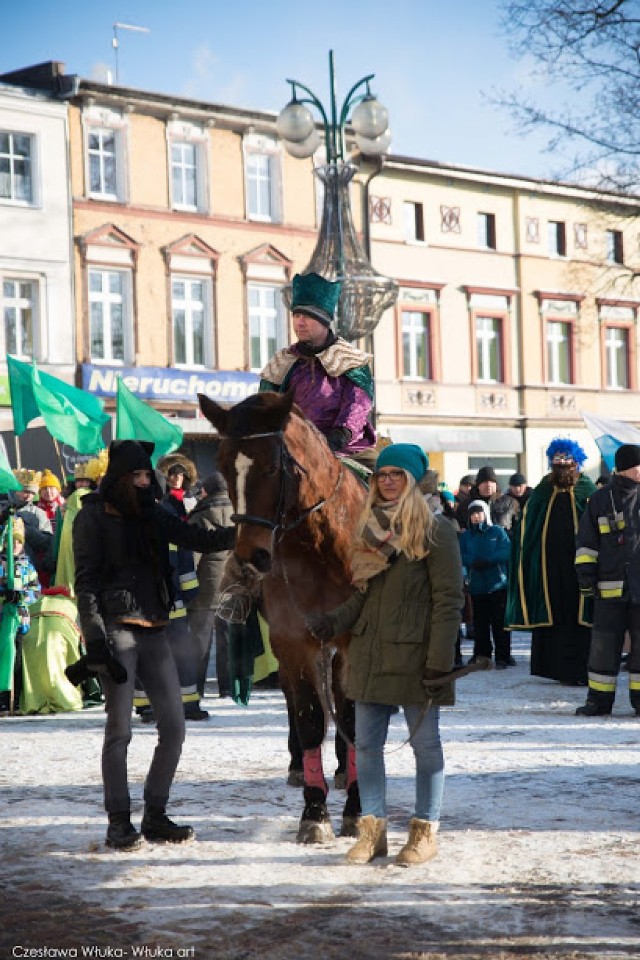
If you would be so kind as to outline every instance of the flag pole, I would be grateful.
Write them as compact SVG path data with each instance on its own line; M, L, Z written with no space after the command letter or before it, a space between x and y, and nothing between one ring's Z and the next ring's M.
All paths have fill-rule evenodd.
M16 464L16 469L21 469L22 465L21 460L21 448L19 438L14 431L14 445Z
M60 448L59 442L56 438L52 437L53 442L57 455L60 469L61 473L61 483L64 487L65 479L65 470Z

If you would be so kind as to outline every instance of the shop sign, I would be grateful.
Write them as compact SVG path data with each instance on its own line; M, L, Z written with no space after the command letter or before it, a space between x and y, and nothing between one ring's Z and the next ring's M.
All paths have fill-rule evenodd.
M197 404L197 394L201 393L213 400L224 403L236 403L257 392L260 378L255 374L239 371L194 371L154 367L130 367L82 364L82 388L99 397L114 397L117 393L117 381L120 376L126 387L141 400L167 401L173 403Z

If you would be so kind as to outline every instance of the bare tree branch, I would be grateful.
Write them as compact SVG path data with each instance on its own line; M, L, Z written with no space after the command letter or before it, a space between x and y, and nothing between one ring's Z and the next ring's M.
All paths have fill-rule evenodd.
M489 96L490 101L508 111L521 133L545 128L549 135L549 149L556 150L572 145L578 150L573 163L574 173L579 173L581 168L593 171L600 167L608 188L637 193L640 189L640 0L595 0L577 5L575 0L502 0L502 26L511 50L517 58L534 60L536 77L554 91L558 88L565 100L568 91L573 91L572 100L580 99L580 108L561 106L548 110L517 91Z

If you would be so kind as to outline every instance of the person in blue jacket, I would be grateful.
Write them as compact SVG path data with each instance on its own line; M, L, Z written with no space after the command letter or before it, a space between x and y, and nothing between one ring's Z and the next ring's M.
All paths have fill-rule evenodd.
M504 629L508 579L508 564L510 553L510 542L507 532L501 527L493 525L485 501L475 500L468 506L469 527L460 535L460 546L464 573L473 602L474 650L470 663L480 657L492 657L492 634L496 669L503 669L516 664L511 654L511 634Z

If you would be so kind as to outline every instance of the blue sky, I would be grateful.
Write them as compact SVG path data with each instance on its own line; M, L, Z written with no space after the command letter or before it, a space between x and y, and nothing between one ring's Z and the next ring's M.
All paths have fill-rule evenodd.
M0 73L51 58L66 62L67 72L97 78L96 70L114 67L112 24L117 21L150 27L149 35L120 32L119 71L121 84L239 106L277 111L290 99L286 77L303 81L325 102L328 98L328 50L334 50L339 100L361 76L374 72L373 90L389 110L393 153L537 177L557 176L561 168L558 158L545 153L542 134L523 137L512 131L509 117L483 100L483 93L532 84L525 65L512 59L500 31L497 0L338 0L179 0L22 0L18 3L2 0L0 44Z

